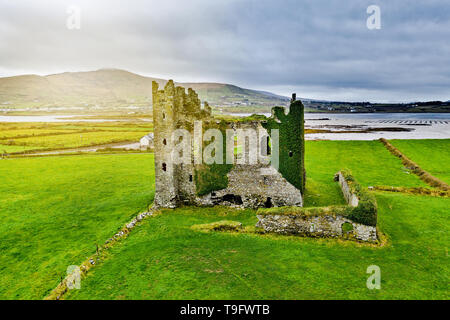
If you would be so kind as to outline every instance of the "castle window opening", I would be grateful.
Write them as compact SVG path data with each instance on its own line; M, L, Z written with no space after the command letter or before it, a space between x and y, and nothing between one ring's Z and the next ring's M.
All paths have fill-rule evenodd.
M166 118L166 116L164 112L163 111L162 116L163 120L167 119Z
M163 163L162 165L162 169L163 171L167 171L167 167L166 163Z
M166 139L163 139L163 144L166 145L167 145L167 143Z
M189 175L189 181L192 182L193 180L193 176L191 175Z
M267 149L267 155L271 155L271 145L270 138L271 137L267 136L267 145L266 143Z

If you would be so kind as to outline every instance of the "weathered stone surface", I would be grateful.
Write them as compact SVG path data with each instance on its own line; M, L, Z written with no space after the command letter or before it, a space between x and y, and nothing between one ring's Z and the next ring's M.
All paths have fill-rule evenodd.
M359 200L357 196L351 192L348 184L341 172L340 171L337 175L338 177L338 181L339 183L345 199L347 203L351 206L356 207L358 206Z
M301 192L284 178L280 173L269 165L268 144L269 134L260 121L230 122L226 123L227 136L222 139L227 139L230 131L237 136L237 142L242 149L242 153L234 154L234 136L230 134L232 143L227 143L227 153L234 157L234 166L227 175L228 185L226 181L217 188L206 189L208 190L220 189L201 197L197 194L205 194L197 190L195 175L198 171L199 163L195 161L195 144L192 140L186 149L191 159L182 163L175 163L172 153L176 144L172 139L173 132L180 128L185 129L195 138L195 131L200 121L203 130L218 121L211 116L211 109L206 102L203 108L197 94L191 88L186 95L184 87L175 87L173 81L169 81L163 90L159 90L157 82L153 82L153 109L154 131L155 169L155 207L174 208L179 205L198 205L202 206L219 205L227 205L235 207L247 207L251 208L281 206L302 206L303 202ZM243 135L237 134L237 130Z
M271 232L283 234L294 234L312 237L338 237L358 240L368 242L377 242L377 236L376 229L375 227L359 224L341 216L337 216L335 217L331 215L319 216L271 215L258 215L258 222L256 226L262 228L267 232ZM352 230L347 232L343 231L343 225L346 223L351 224Z
M210 195L200 200L203 203L227 205L238 207L254 208L265 207L296 206L302 206L303 202L301 192L282 177L280 173L270 166L242 165L235 165L228 175L229 184L226 189L216 191L213 196Z

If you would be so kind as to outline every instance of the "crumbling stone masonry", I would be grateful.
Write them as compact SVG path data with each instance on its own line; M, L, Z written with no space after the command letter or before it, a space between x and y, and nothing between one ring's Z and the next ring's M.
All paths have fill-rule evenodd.
M326 237L352 239L360 241L376 243L378 238L376 227L376 211L371 211L372 207L366 203L371 202L376 210L376 204L374 199L368 199L365 195L365 191L361 192L359 185L356 189L354 185L353 177L346 172L341 171L335 177L340 185L348 206L335 206L316 208L285 208L259 209L257 214L258 222L256 226L263 228L265 232L270 232L282 234L293 234L311 237ZM365 217L360 215L370 215ZM353 182L353 186L349 184Z
M353 239L366 242L377 242L377 236L376 227L364 225L353 221L345 217L337 215L297 216L295 215L268 215L262 216L258 215L258 220L257 227L262 227L264 231L282 234L296 234L311 237L323 237L340 238Z
M211 109L206 102L202 105L196 93L190 88L186 94L184 87L175 87L171 79L163 90L159 90L157 82L153 82L153 110L156 190L155 197L155 206L173 208L183 204L204 206L221 205L256 208L262 207L303 206L302 192L305 178L304 161L304 131L303 106L300 101L293 101L288 114L280 107L274 109L272 117L234 121L216 120L211 114ZM207 142L223 144L223 155L217 154L215 150L212 154L223 163L206 163L197 159L210 149ZM209 129L219 130L223 135L223 141L216 141L217 137L212 138L203 136ZM274 166L275 154L279 155L277 162ZM200 132L200 141L194 139ZM244 137L239 136L243 131Z

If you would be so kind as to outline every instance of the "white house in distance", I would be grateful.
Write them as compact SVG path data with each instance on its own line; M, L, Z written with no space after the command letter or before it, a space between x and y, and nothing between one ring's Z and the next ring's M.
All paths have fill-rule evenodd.
M152 148L153 147L154 135L153 133L149 133L140 139L140 147L141 149L145 149Z

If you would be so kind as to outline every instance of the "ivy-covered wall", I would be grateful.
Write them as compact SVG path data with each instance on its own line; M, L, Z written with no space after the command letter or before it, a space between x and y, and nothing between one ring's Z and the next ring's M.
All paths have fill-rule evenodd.
M295 101L291 103L289 113L286 115L283 107L277 107L273 108L274 117L270 118L264 123L262 123L263 127L268 130L269 135L271 135L271 129L279 129L279 171L285 179L304 193L306 175L304 163L304 155L305 151L304 146L304 107L301 101Z
M300 216L305 217L316 217L325 216L332 217L341 216L357 223L368 226L376 227L377 223L377 203L375 197L360 185L355 179L349 170L344 169L340 171L340 173L344 179L350 193L355 195L358 199L356 206L348 205L344 205L321 207L310 207L306 208L298 207L284 207L264 209L259 209L257 214L261 216L268 215L272 216L277 215ZM335 178L337 182L339 179L339 172Z
M226 164L226 152L223 152L223 164L216 164L218 163L209 164L203 163L195 166L195 176L196 192L199 197L210 193L214 191L226 188L228 185L228 179L227 175L234 165L230 164ZM223 150L226 151L226 135L227 123L223 120L218 123L214 122L205 123L203 130L205 132L209 129L217 129L221 131L223 138ZM205 146L212 142L203 142L202 151L204 150Z

